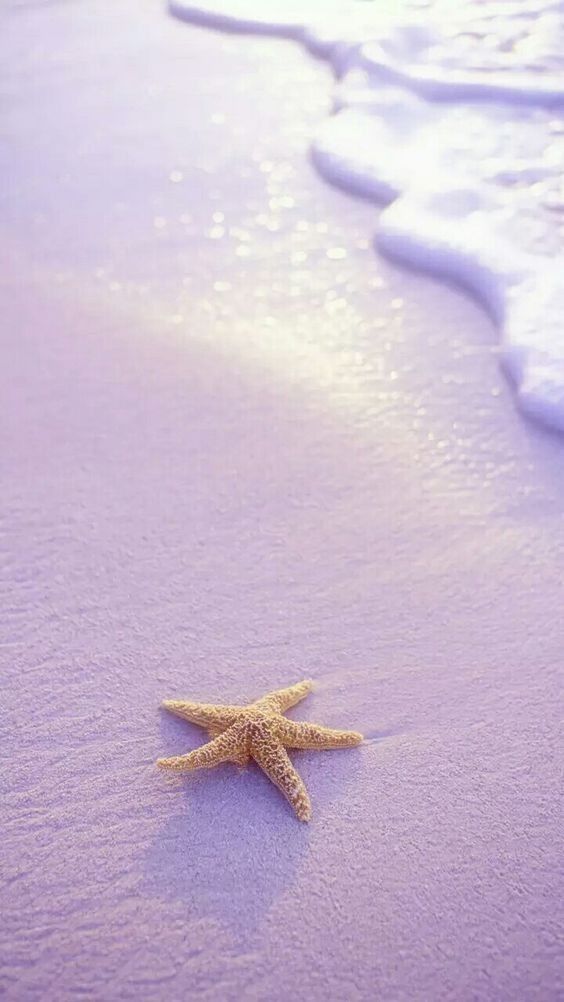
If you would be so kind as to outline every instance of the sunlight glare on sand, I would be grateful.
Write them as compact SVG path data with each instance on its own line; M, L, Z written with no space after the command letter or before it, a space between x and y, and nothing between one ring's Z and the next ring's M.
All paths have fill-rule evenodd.
M553 0L509 0L504 4L474 0L339 0L263 4L253 0L171 0L171 11L184 19L236 32L270 34L300 40L312 54L329 62L337 81L332 113L318 128L312 142L312 159L325 179L384 208L374 237L376 246L389 257L453 280L472 290L501 329L501 362L514 384L522 410L544 423L564 430L564 338L561 321L564 297L562 253L564 196L561 178L564 144L561 108L564 104L564 6Z

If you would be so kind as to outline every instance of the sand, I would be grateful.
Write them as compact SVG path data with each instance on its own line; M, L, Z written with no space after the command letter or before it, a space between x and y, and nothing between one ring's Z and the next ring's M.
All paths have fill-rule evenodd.
M112 999L556 1000L564 989L558 939L562 927L558 735L563 643L564 475L561 438L545 434L519 417L495 359L496 333L478 307L457 291L387 265L371 252L374 209L324 185L306 160L310 133L327 112L330 88L326 69L289 42L228 37L174 23L155 2L9 5L2 12L2 381L0 558L4 832L0 849L4 946L0 983L6 999ZM313 822L302 826L259 770L227 767L182 780L158 773L154 759L197 746L202 732L159 712L161 698L244 701L305 676L318 688L292 715L366 733L366 743L356 751L295 754L313 803Z

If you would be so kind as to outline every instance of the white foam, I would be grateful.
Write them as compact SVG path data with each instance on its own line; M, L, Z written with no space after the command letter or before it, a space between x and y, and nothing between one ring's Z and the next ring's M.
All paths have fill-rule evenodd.
M333 116L323 124L313 142L313 160L329 181L384 204L375 240L378 249L397 259L455 280L473 290L495 318L502 332L502 360L515 385L522 408L535 418L564 431L564 0L491 3L438 0L425 6L405 3L392 5L356 0L267 3L254 0L211 0L205 3L171 0L171 11L179 17L225 29L266 32L296 38L332 63L338 78Z

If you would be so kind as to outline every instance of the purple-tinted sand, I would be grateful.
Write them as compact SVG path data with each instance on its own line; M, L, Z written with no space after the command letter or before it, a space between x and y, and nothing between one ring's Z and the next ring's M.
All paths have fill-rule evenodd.
M324 185L306 159L312 129L328 112L329 72L290 42L224 36L177 23L153 0L113 2L5 3L1 12L1 392L0 637L4 829L0 843L3 943L0 990L8 1000L322 1000L552 1002L563 997L560 700L564 643L564 442L531 426L517 414L495 358L496 333L478 307L456 291L381 262L370 248L376 210ZM315 678L317 690L292 714L367 734L358 750L294 755L312 798L314 821L301 825L262 773L228 766L182 779L158 772L155 759L197 746L203 733L158 711L162 698L244 701L304 677Z

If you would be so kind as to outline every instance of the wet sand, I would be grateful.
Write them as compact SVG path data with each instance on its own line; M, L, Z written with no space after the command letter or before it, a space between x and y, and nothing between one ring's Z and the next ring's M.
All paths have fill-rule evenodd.
M328 108L328 71L289 42L221 36L174 22L154 3L8 6L2 15L2 363L1 641L4 737L1 769L7 825L0 849L5 946L1 985L10 999L224 999L553 1000L562 988L557 942L563 910L557 871L560 821L558 732L563 640L564 478L561 441L524 422L495 360L496 334L480 309L457 291L385 264L371 252L375 209L324 185L307 162L309 136ZM196 747L203 733L158 711L162 698L244 701L306 676L318 688L292 715L365 732L368 741L358 750L294 755L313 802L313 823L301 826L262 773L229 767L179 780L157 772L155 758Z

